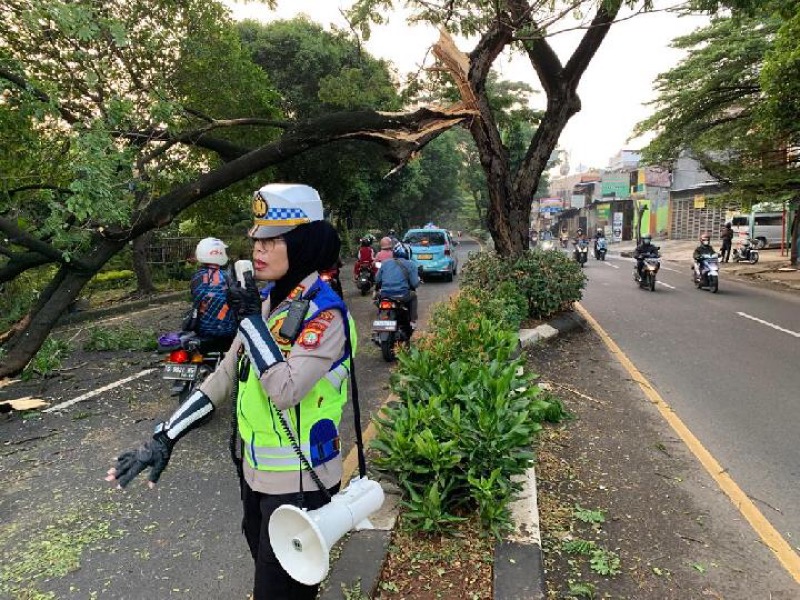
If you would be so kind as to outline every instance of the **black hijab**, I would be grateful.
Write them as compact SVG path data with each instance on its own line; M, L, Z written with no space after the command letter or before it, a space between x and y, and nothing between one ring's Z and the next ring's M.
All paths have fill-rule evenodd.
M339 258L340 247L341 243L338 234L332 225L326 221L314 221L295 228L282 236L286 243L289 268L286 274L280 279L276 281L274 286L270 291L270 305L274 310L297 286L309 274L335 266Z

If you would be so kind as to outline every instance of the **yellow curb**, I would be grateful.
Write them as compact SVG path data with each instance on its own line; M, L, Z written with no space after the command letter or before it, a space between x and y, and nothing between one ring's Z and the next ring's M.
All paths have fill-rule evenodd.
M343 462L342 473L342 482L349 482L354 473L358 467L358 451L357 446L353 446ZM369 424L362 434L365 454L369 444L375 436L377 431L374 424L371 420ZM380 412L389 402L399 400L397 396L393 394L389 394L386 399L382 402L378 412Z

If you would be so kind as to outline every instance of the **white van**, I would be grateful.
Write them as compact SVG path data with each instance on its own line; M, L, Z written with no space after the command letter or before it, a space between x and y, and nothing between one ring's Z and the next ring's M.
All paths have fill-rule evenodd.
M754 242L757 248L780 247L784 225L783 212L759 212L734 216L731 223L734 234L734 245L738 238L749 235Z

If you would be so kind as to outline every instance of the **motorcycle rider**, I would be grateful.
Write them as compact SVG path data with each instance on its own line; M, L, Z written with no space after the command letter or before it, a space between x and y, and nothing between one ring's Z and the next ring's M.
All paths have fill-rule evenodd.
M236 308L239 320L237 337L222 363L170 418L158 424L146 443L119 456L115 466L108 471L106 480L122 488L148 467L150 487L154 487L169 462L175 443L215 413L235 415L229 448L236 462L244 516L242 526L255 566L252 600L314 600L319 586L307 586L293 580L281 566L272 550L268 525L272 513L283 503L313 510L327 504L339 490L342 471L339 425L348 396L348 373L356 341L354 323L341 299L319 279L318 272L337 260L341 240L332 225L323 220L322 203L313 188L291 184L269 184L257 191L253 203L254 225L248 233L253 242L254 277L248 272L246 285L232 284L229 303ZM268 282L267 297L262 301L255 280ZM207 515L201 503L195 509L197 516ZM304 193L285 194L289 185ZM224 405L235 397L233 409Z
M641 237L640 244L635 248L634 257L637 262L636 267L638 276L641 281L643 274L644 258L648 256L658 256L659 252L658 247L652 244L652 236L648 233Z
M598 228L595 233L593 241L593 248L595 257L597 257L597 246L598 240L605 237L603 229L599 228Z
M379 252L375 255L374 260L376 262L382 262L389 259L393 258L393 253L392 249L394 245L391 238L387 236L381 238L379 246L380 246Z
M223 269L228 262L226 250L228 246L218 238L209 237L201 240L196 246L195 257L200 267L192 276L190 286L193 306L197 311L197 319L193 330L201 337L219 339L226 351L236 334L237 326L236 320L227 302L227 294L230 284L230 275Z
M393 249L393 257L383 261L376 277L376 298L391 298L399 300L407 306L409 313L410 325L412 329L416 329L417 313L417 297L415 291L421 282L416 265L408 257L407 249L403 244L398 242Z
M575 246L574 255L575 259L578 260L578 248L581 243L587 243L585 235L582 228L578 228L576 232L576 236L573 242Z
M372 240L365 237L360 240L360 246L356 262L353 268L353 276L354 280L357 280L360 271L363 266L369 266L373 276L375 275L375 270L374 266L375 254L372 245Z
M700 238L700 245L695 249L693 253L693 257L695 264L699 263L700 257L701 255L710 254L716 253L710 243L710 235L707 233L703 233Z
M569 239L569 235L566 227L564 225L561 229L559 238L561 242L562 247L566 249Z

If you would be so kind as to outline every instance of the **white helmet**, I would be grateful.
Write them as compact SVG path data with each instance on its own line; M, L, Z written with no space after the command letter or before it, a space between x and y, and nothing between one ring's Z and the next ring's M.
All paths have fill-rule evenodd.
M228 257L226 251L227 245L219 239L209 237L201 240L196 247L195 256L197 262L207 264L215 264L222 266L228 263Z

